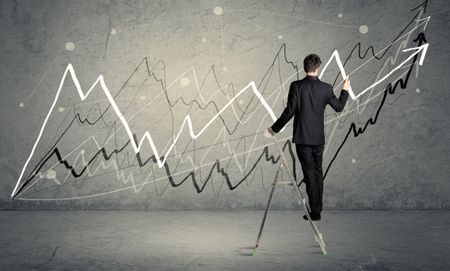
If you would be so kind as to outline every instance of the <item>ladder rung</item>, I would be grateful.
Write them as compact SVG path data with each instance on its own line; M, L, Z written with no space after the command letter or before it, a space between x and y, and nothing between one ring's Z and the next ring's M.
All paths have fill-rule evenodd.
M287 181L283 182L277 182L277 185L291 185L292 187L292 183Z

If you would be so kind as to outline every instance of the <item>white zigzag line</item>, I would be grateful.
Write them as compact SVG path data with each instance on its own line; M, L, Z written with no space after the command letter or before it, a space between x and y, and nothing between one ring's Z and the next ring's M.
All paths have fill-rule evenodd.
M184 120L174 141L167 151L162 160L160 155L148 130L146 131L138 144L134 141L133 134L126 120L114 100L101 74L86 93L83 92L72 65L69 63L64 73L54 100L40 130L39 134L30 154L22 170L17 183L10 197L14 197L20 182L27 167L41 138L46 125L51 114L57 102L66 78L69 71L81 100L85 100L99 82L103 90L111 105L118 117L121 121L130 139L131 144L135 152L138 153L145 139L147 139L157 160L157 163L160 168L163 167L168 155L178 140L186 124L188 125L191 138L194 139L198 138L219 116L223 112L232 104L232 102L249 88L251 88L256 96L260 101L274 120L276 120L275 114L257 89L253 80L246 86L217 113L198 133L194 132L190 115L187 115Z

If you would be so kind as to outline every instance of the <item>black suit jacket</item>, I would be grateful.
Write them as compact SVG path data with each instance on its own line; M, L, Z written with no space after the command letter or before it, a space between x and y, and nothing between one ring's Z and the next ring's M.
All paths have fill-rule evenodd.
M348 91L341 90L339 99L334 95L332 86L330 84L320 81L317 76L313 76L307 75L304 79L292 82L289 89L287 105L279 119L270 127L277 134L294 115L293 134L292 142L297 144L318 145L325 144L324 125L324 113L327 103L337 112L341 112L345 106L348 96Z

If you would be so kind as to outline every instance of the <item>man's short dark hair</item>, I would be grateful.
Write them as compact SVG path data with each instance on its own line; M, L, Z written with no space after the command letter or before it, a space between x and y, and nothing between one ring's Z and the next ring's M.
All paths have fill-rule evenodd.
M307 73L309 72L313 72L320 66L321 62L321 61L320 57L316 54L308 54L310 55L306 56L303 62L304 71Z

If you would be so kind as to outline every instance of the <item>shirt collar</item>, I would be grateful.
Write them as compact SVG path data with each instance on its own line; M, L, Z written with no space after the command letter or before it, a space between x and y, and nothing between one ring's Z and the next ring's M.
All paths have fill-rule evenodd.
M307 74L305 78L314 80L318 80L318 77L316 76L308 75Z

